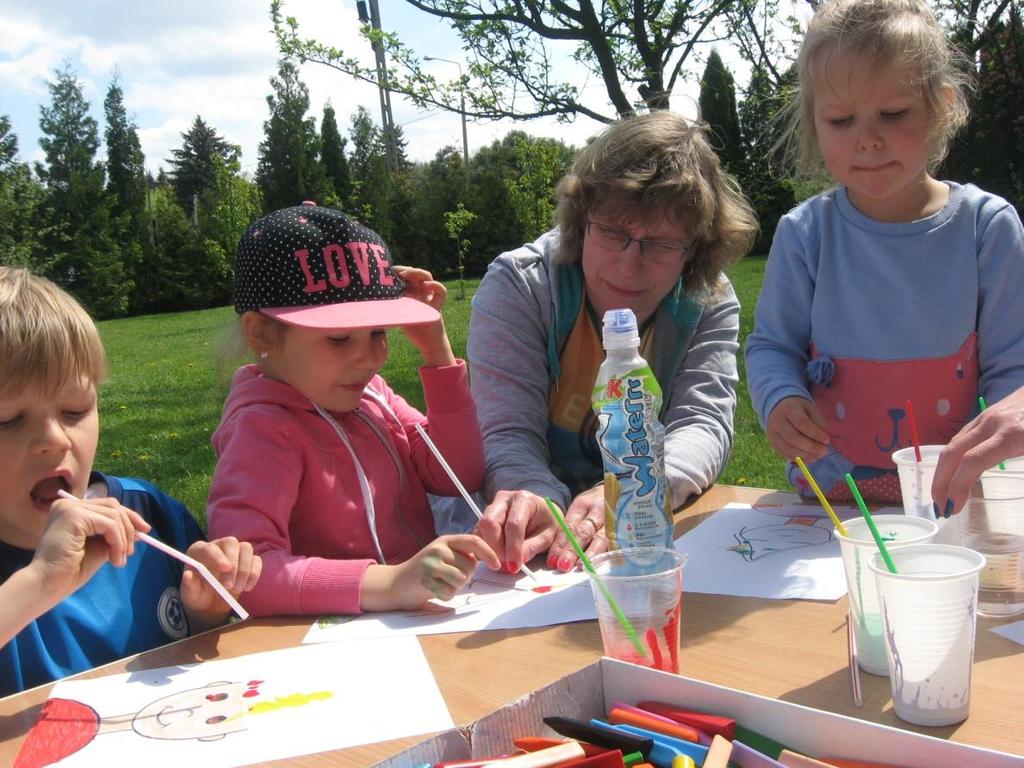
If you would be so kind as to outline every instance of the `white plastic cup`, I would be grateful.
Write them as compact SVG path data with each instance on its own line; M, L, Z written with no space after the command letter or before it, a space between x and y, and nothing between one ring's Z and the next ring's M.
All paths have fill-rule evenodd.
M983 615L1003 617L1014 616L1024 613L1024 473L1017 464L1007 464L1006 471L996 468L986 471L972 489L968 502L958 516L963 545L982 553L987 559L986 567L981 571L978 612Z
M967 548L941 544L917 544L890 550L897 573L890 572L880 554L873 555L869 566L875 577L883 620L886 653L895 713L905 722L923 726L945 726L963 721L969 714L971 678L975 641L979 575L985 565L985 556Z
M877 551L877 546L865 520L856 518L843 522L848 535L844 536L836 529L833 534L839 540L847 583L851 615L854 625L858 662L861 669L868 673L883 676L888 674L881 617L874 577L867 564ZM939 527L934 520L900 515L876 515L872 517L889 549L905 545L933 542Z
M921 461L917 462L915 449L911 446L894 452L891 457L896 465L901 489L904 511L906 515L932 520L936 519L931 491L932 483L939 454L944 446L938 445L921 445ZM960 545L960 532L957 525L949 519L939 518L938 522L938 532L934 543Z
M674 549L658 547L637 547L611 550L590 558L595 572L590 578L605 655L610 657L678 674L681 621L683 569L687 558L685 554ZM609 595L628 620L645 652L640 653L609 601Z

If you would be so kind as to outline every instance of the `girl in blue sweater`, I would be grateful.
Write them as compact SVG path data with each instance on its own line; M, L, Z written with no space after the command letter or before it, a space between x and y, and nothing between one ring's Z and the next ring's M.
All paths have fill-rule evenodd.
M785 458L804 457L822 488L833 499L849 498L843 474L851 471L866 499L898 502L901 493L890 454L911 444L905 402L912 401L922 443L943 445L972 417L979 393L994 403L1024 383L1024 231L1017 213L1007 201L972 186L937 180L932 174L967 116L965 71L932 12L922 0L834 0L820 7L810 23L798 59L799 80L788 137L803 172L824 171L837 186L800 204L779 222L746 352L748 384L755 408L772 446ZM788 475L798 490L810 495L801 475L790 462Z

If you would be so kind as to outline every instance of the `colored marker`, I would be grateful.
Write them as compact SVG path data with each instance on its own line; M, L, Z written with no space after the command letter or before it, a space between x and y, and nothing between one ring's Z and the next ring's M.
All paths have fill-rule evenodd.
M781 752L788 749L785 745L770 738L758 732L749 729L737 723L735 730L735 737L753 749L773 759L777 759Z
M681 708L655 701L641 701L637 706L642 709L703 731L711 735L721 735L725 738L731 740L735 737L736 723L734 719Z
M614 705L608 715L608 721L612 724L631 724L655 732L692 742L699 743L699 738L696 730L688 726L680 724L664 718L660 719L635 708Z
M600 754L582 758L582 759L560 764L558 768L627 768L622 752L619 750L607 750Z
M672 768L696 768L696 764L692 758L687 755L678 755L673 759Z
M729 768L732 751L732 743L720 735L715 735L701 768Z
M498 768L547 768L565 763L586 756L579 742L569 740L559 745L533 752L523 754L488 764Z
M559 716L543 717L543 722L555 732L567 737L609 749L619 749L625 754L636 752L641 752L644 758L648 758L654 745L652 740L647 737L641 737L620 731L609 725L605 724L600 727L587 722Z
M671 765L674 758L678 755L687 755L693 758L698 764L702 764L709 748L698 744L651 731L635 726L624 724L607 726L621 731L625 733L652 739L654 746L648 759L658 765ZM608 725L599 720L590 720L593 725Z
M732 750L731 761L739 768L785 768L780 762L762 753L747 745L737 739L732 741Z
M779 757L779 761L787 768L834 768L829 764L789 750L783 750Z

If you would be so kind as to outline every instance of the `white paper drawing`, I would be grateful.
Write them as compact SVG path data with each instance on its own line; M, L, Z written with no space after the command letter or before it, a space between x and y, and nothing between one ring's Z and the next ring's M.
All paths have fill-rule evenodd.
M676 547L688 555L683 584L684 592L690 592L781 599L801 598L805 599L836 600L847 591L838 541L833 536L833 524L821 507L798 505L751 505L734 503L717 510L676 542ZM860 515L855 507L834 507L838 517L847 519ZM882 509L877 514L901 513L900 510Z
M138 765L148 768L216 765L225 768L439 731L454 725L418 642L412 638L380 638L374 641L299 647L189 665L57 683L22 748L15 765L24 768L56 764L61 766Z
M367 638L398 635L418 635L536 627L597 618L592 595L585 573L579 571L560 573L538 570L536 582L521 574L496 573L481 563L468 584L449 601L430 601L420 610L344 616L321 617L314 623L304 639L304 643L328 642L340 639Z

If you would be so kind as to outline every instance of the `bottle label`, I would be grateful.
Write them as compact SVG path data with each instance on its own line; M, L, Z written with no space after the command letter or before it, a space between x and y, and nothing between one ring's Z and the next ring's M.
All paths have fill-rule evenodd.
M648 367L643 367L618 375L610 375L605 382L596 382L593 394L593 407L598 419L597 440L601 450L605 472L604 476L606 524L610 547L657 546L673 547L672 500L664 470L664 428L658 419L662 399L660 386Z

